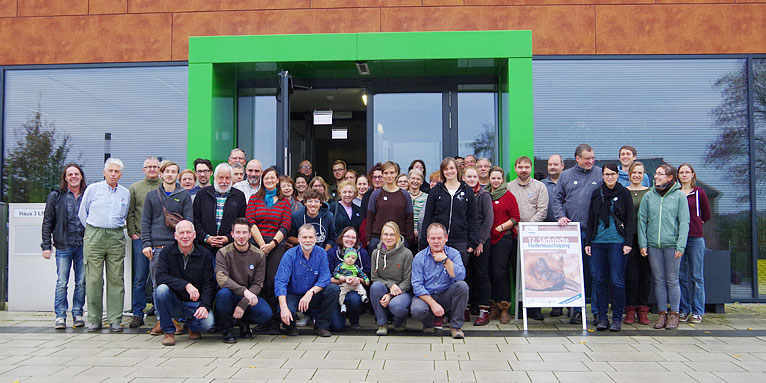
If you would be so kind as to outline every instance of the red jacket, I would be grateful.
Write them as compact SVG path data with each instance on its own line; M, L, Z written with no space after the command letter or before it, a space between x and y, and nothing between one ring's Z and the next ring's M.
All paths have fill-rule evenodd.
M695 186L694 190L687 195L690 217L689 232L688 237L703 237L703 223L709 221L711 218L711 214L709 202L703 189L697 186Z
M510 219L514 219L517 224L520 220L520 214L516 198L515 198L511 192L506 192L500 199L491 201L494 213L494 219L491 231L491 245L496 243L508 232L498 232L495 228L501 224L508 221ZM513 236L516 237L516 226L513 227Z

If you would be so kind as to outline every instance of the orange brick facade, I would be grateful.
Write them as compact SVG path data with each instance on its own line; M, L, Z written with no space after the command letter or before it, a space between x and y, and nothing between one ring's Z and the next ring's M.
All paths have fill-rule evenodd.
M533 30L534 55L667 54L731 54L766 53L766 0L218 0L0 0L0 65L120 62L170 61L187 60L188 36L219 35L469 30Z

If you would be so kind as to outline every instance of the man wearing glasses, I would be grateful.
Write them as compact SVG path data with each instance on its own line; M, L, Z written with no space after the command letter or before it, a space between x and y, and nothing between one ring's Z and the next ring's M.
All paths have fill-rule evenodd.
M194 168L198 181L198 186L191 190L195 194L200 189L205 187L210 186L210 177L212 173L212 164L209 159L197 158L194 162Z
M332 200L338 200L338 193L337 188L340 182L344 181L345 176L347 172L347 165L345 161L338 159L333 162L332 168L333 176L335 180L334 184L329 186L329 190L330 196Z
M309 179L312 177L313 169L312 170L312 165L308 160L304 160L300 162L298 172L299 173L305 176Z
M133 256L132 260L134 271L132 298L132 307L133 317L130 323L130 328L137 328L144 324L144 310L146 306L145 288L149 270L149 259L142 253L141 234L141 221L145 198L148 193L158 188L162 182L159 176L159 168L160 164L158 158L152 156L145 159L143 167L145 178L132 184L129 188L129 207L127 215L127 232L132 241Z

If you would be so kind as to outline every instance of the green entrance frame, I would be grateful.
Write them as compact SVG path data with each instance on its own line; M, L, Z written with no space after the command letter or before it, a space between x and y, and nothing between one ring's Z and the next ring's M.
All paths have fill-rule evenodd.
M189 37L189 83L187 158L190 168L196 158L208 158L215 163L226 161L229 151L236 146L236 85L243 71L243 65L267 63L283 66L299 63L321 66L322 63L396 60L464 60L491 59L502 64L497 67L498 85L499 156L501 165L506 169L512 169L512 160L523 155L533 158L532 31L459 31L455 32L407 32L285 35L229 36Z

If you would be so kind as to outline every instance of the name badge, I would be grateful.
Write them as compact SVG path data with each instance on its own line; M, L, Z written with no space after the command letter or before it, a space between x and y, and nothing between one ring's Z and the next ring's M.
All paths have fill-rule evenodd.
M250 270L253 270L254 269L254 265L252 264L250 264L249 267Z

